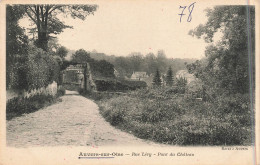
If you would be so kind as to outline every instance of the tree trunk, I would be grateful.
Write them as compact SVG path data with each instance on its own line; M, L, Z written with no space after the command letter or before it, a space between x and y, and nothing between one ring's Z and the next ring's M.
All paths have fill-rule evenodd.
M36 46L39 48L41 48L45 51L48 51L48 44L47 33L45 32L39 32L38 34L38 38L36 42Z
M47 27L48 11L49 10L47 6L46 13L44 16L43 10L43 6L41 6L37 5L36 8L37 27L38 33L38 39L36 41L36 45L38 48L42 48L44 51L48 51L48 40Z

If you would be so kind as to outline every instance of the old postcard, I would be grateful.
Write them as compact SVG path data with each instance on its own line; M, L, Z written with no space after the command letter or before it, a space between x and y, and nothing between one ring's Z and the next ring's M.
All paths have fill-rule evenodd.
M1 28L0 39L1 51L0 62L1 90L0 164L6 165L35 164L51 165L68 164L138 164L231 165L259 165L259 13L259 0L247 1L179 0L138 0L117 0L105 1L101 0L83 1L15 1L1 0L0 5L1 16L0 23Z

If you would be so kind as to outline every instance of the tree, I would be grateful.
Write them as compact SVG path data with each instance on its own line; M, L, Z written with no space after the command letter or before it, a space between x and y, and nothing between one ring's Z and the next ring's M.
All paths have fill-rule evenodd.
M222 92L235 93L248 93L250 88L254 85L254 77L255 65L254 61L255 57L255 8L252 6L217 6L212 9L208 9L207 12L208 21L204 25L200 25L195 29L188 33L193 36L203 37L205 41L212 44L206 48L205 54L207 58L204 66L200 61L193 65L187 65L190 71L196 74L198 78L202 79L205 85L209 88L214 87L217 91L222 90ZM214 44L214 37L217 32L222 32L222 36L221 40Z
M143 56L142 55L140 52L134 52L130 54L129 61L130 62L132 71L141 71L142 69Z
M92 59L90 63L91 70L94 76L99 77L108 77L113 78L115 77L114 72L114 65L113 65L110 63L104 60L100 60L100 61Z
M157 68L155 75L153 79L153 85L157 86L161 86L162 80L161 79L159 70Z
M67 56L68 52L68 49L66 47L62 46L58 48L56 54L63 59Z
M47 50L48 54L53 55L55 55L57 50L58 50L59 46L60 47L62 46L58 43L58 39L56 38L49 38L48 43L48 52Z
M166 81L166 85L171 86L173 85L173 74L172 69L170 66L167 72Z
M83 49L80 49L76 51L72 56L72 62L77 63L86 63L90 61L90 53L89 53Z
M158 50L157 54L156 63L157 61L157 66L160 71L164 73L165 71L166 73L167 67L166 68L167 60L164 50Z
M18 22L25 12L23 8L19 6L13 6L7 5L6 10L6 87L9 88L19 88L20 84L26 83L24 77L25 77L24 72L24 62L26 61L28 52L28 37L24 34L24 30L19 26Z
M43 50L48 51L48 41L52 34L56 35L60 33L66 28L73 28L70 26L66 25L61 21L59 20L58 15L64 14L63 15L65 16L70 15L73 19L78 18L82 20L86 20L84 19L90 14L94 14L94 13L97 9L98 5L51 5L47 4L45 5L23 5L26 14L30 19L36 26L36 27L30 30L33 32L37 32L38 37L36 41L36 46L43 49Z

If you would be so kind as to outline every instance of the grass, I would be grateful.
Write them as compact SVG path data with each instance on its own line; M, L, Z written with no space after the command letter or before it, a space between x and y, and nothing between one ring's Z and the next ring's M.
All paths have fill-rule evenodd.
M248 95L244 95L238 94L230 96L225 96L225 95L217 97L214 102L205 102L195 100L178 93L174 90L170 88L151 88L149 89L142 89L128 93L127 95L116 95L108 97L105 95L99 94L102 96L96 97L91 97L96 101L100 108L100 112L107 121L118 128L131 133L140 138L167 144L178 145L251 145L251 123L250 118L251 112L249 108L249 99Z

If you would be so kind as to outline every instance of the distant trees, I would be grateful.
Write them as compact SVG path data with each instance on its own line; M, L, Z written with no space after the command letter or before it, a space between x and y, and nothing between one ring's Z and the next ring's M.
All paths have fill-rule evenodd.
M173 79L174 79L172 69L170 66L167 72L166 79L166 85L168 86L172 86L174 82Z
M196 60L194 59L173 59L167 58L163 50L159 50L157 54L151 53L144 55L138 52L132 53L125 57L122 57L106 56L107 58L111 58L111 60L107 60L114 65L116 69L119 73L120 77L126 77L124 76L130 77L134 71L141 71L145 72L149 75L150 75L156 72L157 68L162 72L160 73L166 73L169 66L171 66L173 74L174 74L179 70L185 69L186 67L184 63L187 62L188 64L193 62ZM95 55L91 57L95 59ZM97 59L99 59L98 56Z
M157 69L153 79L153 85L156 86L161 86L162 81L161 78L159 70Z

